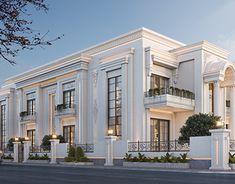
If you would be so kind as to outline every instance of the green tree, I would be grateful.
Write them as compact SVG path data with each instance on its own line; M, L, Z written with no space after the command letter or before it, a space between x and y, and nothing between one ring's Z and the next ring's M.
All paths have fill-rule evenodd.
M210 135L209 129L215 129L216 127L216 122L221 119L219 118L221 117L207 114L199 113L200 114L195 114L189 117L186 122L185 124L180 130L181 136L180 134L179 140L189 140L190 137L195 136L206 136Z
M53 41L60 39L60 37L50 40L46 40L45 37L47 33L43 34L39 32L34 30L31 26L32 22L29 18L32 14L28 11L33 8L39 11L48 12L48 7L44 0L1 0L0 3L0 58L5 60L12 64L15 64L14 58L20 50L27 49L32 50L36 46L51 45Z
M45 135L42 140L42 142L41 146L50 146L51 144L50 140L53 139L52 136L53 135ZM65 143L65 140L63 136L62 135L58 135L57 138L58 139L60 140L60 143Z

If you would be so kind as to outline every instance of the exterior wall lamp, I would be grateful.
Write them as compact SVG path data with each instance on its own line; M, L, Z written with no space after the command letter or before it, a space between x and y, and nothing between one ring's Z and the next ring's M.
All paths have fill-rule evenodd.
M108 136L112 136L114 131L112 129L108 129Z
M19 137L15 137L15 142L19 142Z
M222 120L218 120L216 123L216 127L218 128L225 129L226 127L225 122Z
M24 139L25 141L29 141L29 137L26 136Z
M56 134L52 134L52 139L57 139L57 135Z

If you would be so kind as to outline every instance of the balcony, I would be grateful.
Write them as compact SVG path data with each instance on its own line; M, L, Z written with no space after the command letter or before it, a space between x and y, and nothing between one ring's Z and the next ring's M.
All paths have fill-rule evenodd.
M20 121L22 124L29 123L35 123L36 121L36 113L29 113L26 111L24 111L20 113Z
M190 91L182 89L171 87L167 88L163 88L159 89L158 88L154 89L150 89L149 91L145 93L145 97L144 101L146 109L147 108L151 108L155 109L166 110L176 112L184 111L193 110L195 105L195 94Z
M56 106L55 111L55 116L74 116L75 114L75 104L68 105L66 104L60 104Z

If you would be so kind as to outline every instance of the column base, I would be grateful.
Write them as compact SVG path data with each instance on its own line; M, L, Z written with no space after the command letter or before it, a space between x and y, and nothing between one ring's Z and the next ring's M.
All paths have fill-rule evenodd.
M112 163L105 163L104 166L114 166L114 164Z
M230 170L232 169L228 166L221 167L217 167L213 166L215 167L210 167L209 170Z

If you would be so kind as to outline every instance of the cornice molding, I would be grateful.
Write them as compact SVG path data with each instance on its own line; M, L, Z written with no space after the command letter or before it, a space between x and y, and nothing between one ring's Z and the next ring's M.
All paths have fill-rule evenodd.
M201 50L203 50L209 52L218 56L224 59L227 59L229 54L229 52L224 49L221 48L213 44L208 42L209 41L202 41L197 43L188 45L175 49L169 51L170 53L174 53L177 56L182 55L187 53L196 51Z

